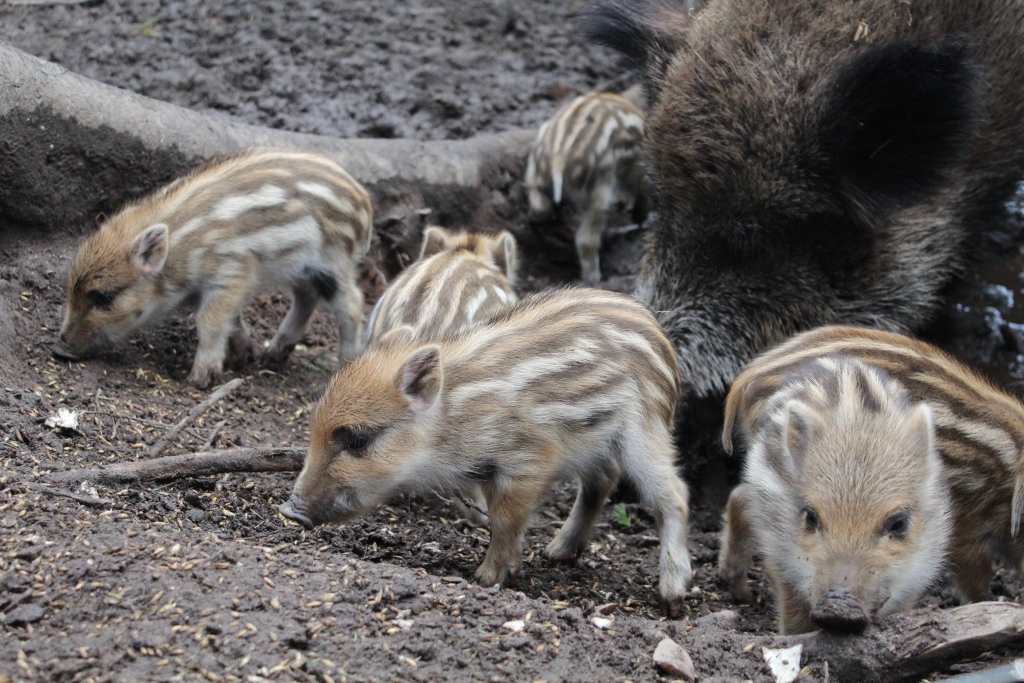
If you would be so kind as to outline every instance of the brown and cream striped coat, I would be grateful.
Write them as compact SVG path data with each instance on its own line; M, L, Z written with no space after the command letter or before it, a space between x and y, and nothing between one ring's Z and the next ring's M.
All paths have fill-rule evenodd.
M257 292L282 287L293 290L293 306L264 354L266 361L282 362L300 339L320 298L330 301L337 314L340 328L339 357L349 359L359 350L363 296L356 283L356 265L368 249L372 233L372 206L366 191L336 163L318 154L286 150L253 150L213 162L148 197L121 210L81 247L70 272L66 314L57 350L66 357L93 354L110 348L142 326L154 323L191 300L198 300L197 323L199 345L189 381L204 386L219 372L228 353L235 359L246 356L251 341L241 315L245 302Z
M661 521L661 595L678 609L691 573L687 544L687 490L674 469L673 418L680 389L674 352L651 313L633 298L609 292L571 288L531 295L488 321L430 344L417 341L407 328L396 328L335 376L315 412L310 451L284 514L308 525L348 520L364 513L399 491L444 489L479 481L487 499L492 541L476 577L486 585L501 583L521 565L521 538L531 512L549 487L562 475L574 476L580 483L580 494L568 520L546 551L555 560L573 559L584 551L601 506L621 475L630 478Z
M516 272L516 247L514 238L507 232L491 235L448 231L438 227L430 227L425 231L419 260L407 268L387 289L372 311L367 328L367 344L371 343L396 327L407 325L413 328L416 338L423 341L436 340L487 319L519 300L513 288Z
M993 558L1000 558L1018 568L1024 555L1024 545L1017 536L1023 500L1021 490L1024 438L1024 404L993 386L978 374L931 345L896 334L854 327L824 327L800 335L755 359L737 378L727 399L723 443L731 451L734 427L748 444L757 440L757 435L770 420L774 397L785 391L793 375L812 362L822 363L835 358L854 360L886 376L904 388L909 400L929 408L952 517L952 527L948 558L959 591L965 600L982 600L988 595ZM867 383L856 383L867 415L882 409ZM872 446L881 454L890 454L894 442L880 439ZM918 476L924 478L927 468L918 468Z
M595 92L578 97L555 113L541 128L529 154L525 181L528 191L531 221L542 221L551 217L564 200L581 213L581 223L576 232L576 244L584 280L593 284L601 279L598 254L609 211L618 200L634 206L634 218L641 221L646 210L645 177L641 160L644 125L642 112L624 97L609 92Z

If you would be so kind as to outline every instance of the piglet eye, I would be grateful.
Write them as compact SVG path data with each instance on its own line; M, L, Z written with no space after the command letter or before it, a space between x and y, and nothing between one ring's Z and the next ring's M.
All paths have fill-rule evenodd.
M909 530L909 513L905 512L899 512L889 516L884 523L884 534L899 538L904 537Z
M368 446L370 439L367 434L357 432L351 434L348 439L347 446L347 450L352 451L359 451L363 450Z
M807 506L802 509L801 514L803 522L804 528L808 533L812 533L818 530L820 525L819 519L817 514L813 507Z
M90 308L94 308L107 309L111 307L116 297L116 292L112 292L97 290L91 290L86 293L86 298Z
M359 457L368 446L371 440L371 435L367 432L355 430L348 427L339 427L332 433L332 439L337 447Z

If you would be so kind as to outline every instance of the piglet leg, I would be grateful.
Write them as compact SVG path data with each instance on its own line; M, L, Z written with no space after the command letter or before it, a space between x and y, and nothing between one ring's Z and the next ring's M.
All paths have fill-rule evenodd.
M584 215L581 224L576 232L575 241L581 268L581 277L588 285L597 285L601 279L601 274L599 262L599 253L603 234L606 226L608 211L611 205L613 194L613 187L607 184L602 187L596 188L591 199L591 203Z
M247 364L250 359L252 351L252 343L250 331L241 314L236 319L228 340L228 348L226 361L229 367L240 368Z
M247 283L239 282L232 286L218 288L203 295L196 317L199 345L188 382L198 387L208 387L214 376L221 372L226 355L228 342L241 308L247 297L248 291Z
M338 277L339 289L332 301L339 327L339 341L338 352L339 362L343 365L356 357L362 348L362 322L364 297L353 272L348 278Z
M484 492L487 497L491 539L485 558L475 574L477 581L483 586L502 584L510 577L516 575L520 569L522 557L522 538L531 513L542 491L542 487L529 484L504 486L489 481L484 487Z
M733 596L739 601L751 604L753 600L747 579L747 573L751 565L755 549L754 540L749 521L749 494L747 488L741 484L734 489L729 498L724 520L724 526L721 547L719 555L719 573L728 584Z
M688 547L688 491L685 483L679 478L674 466L675 453L669 428L662 423L635 430L623 438L621 463L624 474L634 481L644 502L654 510L660 538L660 593L670 616L677 616L681 609L692 572Z
M547 545L545 553L553 561L575 561L585 550L600 512L608 496L617 484L620 473L619 465L610 459L588 479L580 481L580 488L572 510L566 522L552 541Z
M267 343L262 359L265 364L272 365L281 365L287 360L296 345L302 338L319 301L320 297L315 288L306 283L302 283L293 287L293 298L291 306L288 312L271 341Z

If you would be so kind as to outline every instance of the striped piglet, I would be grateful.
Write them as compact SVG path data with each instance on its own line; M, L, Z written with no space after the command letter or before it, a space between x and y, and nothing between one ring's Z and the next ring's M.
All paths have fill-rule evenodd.
M310 450L291 497L280 509L285 515L308 526L350 520L369 511L396 492L445 490L477 481L484 489L490 518L491 544L476 576L483 585L499 584L520 570L522 537L531 513L547 489L564 474L576 477L581 488L569 518L545 551L552 560L575 560L585 549L600 510L621 474L633 481L643 501L654 509L661 540L660 592L673 612L678 612L691 573L687 542L687 488L674 469L673 418L680 391L676 355L651 313L631 297L597 290L567 289L531 295L487 322L429 344L417 341L406 327L396 328L335 376L314 413Z
M199 345L188 381L205 387L221 369L226 358L239 362L249 355L250 339L241 308L255 293L281 287L292 289L292 307L262 355L265 362L282 363L302 336L320 298L332 302L340 327L339 359L351 359L360 349L363 295L356 283L357 264L368 250L372 234L372 206L366 191L338 165L323 156L297 151L267 150L246 152L211 163L150 196L121 210L81 246L70 272L66 313L57 345L57 355L71 358L103 352L126 338L135 330L158 321L189 301L198 301L196 320Z
M518 300L513 288L516 272L516 246L514 238L507 232L491 235L447 231L439 227L430 227L425 231L419 260L404 271L387 289L372 311L367 328L367 343L371 344L396 327L409 325L419 340L436 340L484 320Z
M513 288L516 272L516 246L514 238L507 232L491 235L447 231L439 227L430 227L425 231L419 260L404 271L388 288L371 313L367 330L367 346L399 326L408 326L418 341L436 341L485 320L519 300ZM486 525L486 500L478 483L468 481L455 503L463 517L480 526Z
M593 92L577 98L562 108L541 127L529 155L526 175L531 221L548 220L565 200L583 215L575 238L583 279L591 285L600 281L599 251L610 208L618 201L633 205L634 220L641 221L646 213L645 175L642 164L643 114L634 104L618 94Z
M760 552L779 601L782 633L797 633L820 627L857 631L869 621L911 607L947 564L965 602L987 598L994 557L1019 567L1024 555L1024 544L1017 536L1022 500L1020 488L1024 429L1024 406L933 346L900 335L860 328L824 327L798 336L753 361L737 378L727 398L723 444L731 453L734 424L748 447L743 482L730 495L719 568L737 598L750 599L745 577L754 552Z

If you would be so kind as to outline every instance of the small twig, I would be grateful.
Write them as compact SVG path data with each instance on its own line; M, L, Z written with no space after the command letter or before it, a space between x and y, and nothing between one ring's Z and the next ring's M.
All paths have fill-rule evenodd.
M473 502L467 499L462 493L457 491L455 495L463 505L478 512L486 518L489 519L488 513ZM446 498L439 493L434 494L441 500L453 506L456 506L456 501Z
M90 468L55 472L44 476L47 482L56 483L86 481L107 485L117 485L215 475L232 472L299 472L302 468L307 449L278 447L280 448L238 449L184 454Z
M200 449L200 451L209 451L212 447L220 432L227 422L223 420L214 426L211 433Z
M31 489L54 496L66 497L84 504L92 506L97 506L110 505L111 501L107 499L84 495L69 491L44 485L39 483L34 482L24 484Z
M148 455L152 458L160 454L177 436L187 424L205 412L216 403L236 390L245 381L240 378L236 378L222 386L203 402L192 408L186 416L176 424L160 439L150 449Z

